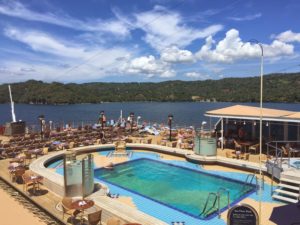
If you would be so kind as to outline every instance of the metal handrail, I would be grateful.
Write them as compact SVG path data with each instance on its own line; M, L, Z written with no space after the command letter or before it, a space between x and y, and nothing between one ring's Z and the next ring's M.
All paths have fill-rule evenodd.
M256 174L254 173L252 174L248 174L244 182L244 184L252 184L252 182ZM251 178L250 182L248 182L249 177L251 177Z
M248 174L245 180L243 185L243 189L245 188L247 184L252 184L252 182L255 176L255 180L256 192L258 189L258 181L256 175L256 173L252 173L254 174ZM250 183L248 180L250 177Z
M221 194L222 192L226 192L227 193L228 207L229 210L230 206L230 194L229 190L222 187L220 187L218 191L218 215L219 219L221 217L220 208L220 202Z
M266 143L268 151L268 155L269 153L269 149L270 147L275 149L276 153L275 152L276 159L274 160L274 164L275 163L281 167L279 168L282 168L283 154L283 150L277 146L279 145L278 144L296 143L300 143L300 141L299 140L289 141L282 140L278 141L273 141ZM290 153L289 151L288 160L290 162ZM280 157L280 162L279 160ZM274 144L275 142L275 146ZM290 165L290 163L288 164Z
M206 209L210 198L210 196L215 196L214 201L212 208L214 208L217 200L219 197L217 193L212 192L211 191L208 195L205 205L201 213L199 214L202 215L206 212Z

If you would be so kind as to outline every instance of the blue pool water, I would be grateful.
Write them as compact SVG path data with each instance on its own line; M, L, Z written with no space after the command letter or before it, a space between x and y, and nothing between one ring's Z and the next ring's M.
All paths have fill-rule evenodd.
M205 219L215 212L213 205L213 201L209 202L206 212L202 213L207 197L210 192L217 192L221 187L230 191L230 203L233 204L240 200L249 193L254 191L254 187L251 185L245 185L239 181L194 170L150 159L141 158L116 165L114 171L102 169L95 170L95 177L99 179L140 195L196 218ZM226 193L221 196L221 208L226 208L228 201L227 203Z
M298 169L300 169L300 159L290 159L290 165L295 168Z

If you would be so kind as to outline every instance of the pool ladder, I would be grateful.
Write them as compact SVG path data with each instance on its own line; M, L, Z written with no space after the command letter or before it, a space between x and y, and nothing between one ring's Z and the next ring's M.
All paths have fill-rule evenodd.
M257 193L259 189L259 184L258 179L256 175L260 174L258 173L260 172L256 172L252 174L248 174L246 178L243 186L244 189L247 184L252 184L252 183L255 177L255 181L256 191ZM261 185L262 190L264 190L264 174L262 174L262 180L259 182L261 182L260 186Z
M220 200L222 193L227 193L228 207L229 210L230 206L230 193L227 189L220 187L217 193L214 192L210 192L208 195L204 208L201 213L200 215L202 215L206 212L211 209L215 209L216 204L217 202L217 209L214 211L218 211L218 215L219 219L221 217ZM211 198L212 195L213 197L213 203L212 207L207 210L207 208L209 201Z

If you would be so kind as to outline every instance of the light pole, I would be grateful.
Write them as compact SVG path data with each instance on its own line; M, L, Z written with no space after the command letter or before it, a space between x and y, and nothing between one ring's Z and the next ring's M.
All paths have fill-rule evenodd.
M38 119L40 123L40 131L41 139L43 139L44 130L44 126L43 128L45 120L43 119L45 118L44 115L40 115L39 114Z
M104 128L104 111L101 111L100 114L100 119L102 131Z
M169 114L168 117L169 133L169 139L170 143L172 140L171 135L171 131L172 125L173 115L171 114Z
M130 120L131 130L131 134L132 132L133 122L134 118L134 114L132 111L130 114Z
M263 44L258 41L254 39L252 39L247 42L252 43L253 43L259 46L261 50L261 54L260 73L260 115L259 138L259 172L260 178L259 176L260 181L259 190L259 225L261 225L261 210L262 192L261 194L262 188L262 164L261 160L262 154L262 129L263 111L262 103L263 101L263 71L264 55Z

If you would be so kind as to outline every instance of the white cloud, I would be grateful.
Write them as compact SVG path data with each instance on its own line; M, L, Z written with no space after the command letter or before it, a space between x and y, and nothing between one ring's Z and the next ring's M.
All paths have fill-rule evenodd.
M160 76L162 78L168 78L175 77L176 76L176 72L173 70L167 70L163 72Z
M17 79L22 80L23 75L27 79L42 79L43 77L48 81L71 81L94 80L100 79L104 77L111 76L111 74L117 75L116 72L120 66L126 61L130 60L131 55L135 55L134 49L128 49L116 46L109 48L98 46L87 45L82 43L78 43L68 40L61 39L39 31L31 30L26 31L16 28L10 28L12 27L4 29L4 34L11 39L23 43L27 46L29 46L32 51L19 51L20 54L12 60L6 59L1 61L0 67L7 69L3 72L4 78L0 82L6 82L7 76L14 75L8 79Z
M188 72L184 74L186 75L185 76L192 79L199 79L203 80L207 79L211 79L211 77L209 75L203 74L199 72Z
M235 21L249 21L254 20L261 17L262 15L262 13L257 13L257 14L242 16L244 17L228 17L228 19Z
M0 4L0 13L5 15L22 19L30 21L35 21L42 22L59 26L66 27L71 29L92 32L107 32L119 36L124 37L130 35L130 29L127 24L117 19L101 20L103 19L88 19L84 21L73 18L68 15L63 13L59 14L49 12L43 13L36 12L28 8L23 4L19 2L15 1L8 1L8 2Z
M213 62L218 62L231 63L235 61L240 59L253 58L257 57L261 55L261 50L257 45L247 42L243 42L239 36L239 31L235 29L230 29L232 30L227 31L225 38L217 43L216 43L211 36L206 38L206 42L196 54L195 54L198 59ZM290 55L294 54L294 46L283 42L278 40L274 40L271 44L263 44L264 56L269 57L274 57Z
M37 31L22 31L18 29L14 28L7 28L4 30L4 34L8 37L12 39L23 43L28 45L29 46L35 51L41 52L48 53L61 56L75 58L84 58L88 57L88 55L83 48L77 47L68 46L64 43L62 41L58 41L57 38L52 37L48 34Z
M182 50L175 46L172 46L172 47L164 49L161 53L161 60L171 63L185 63L194 62L194 58L193 53L187 50Z
M19 29L10 27L4 30L4 34L11 39L21 42L31 47L32 50L36 52L46 53L54 55L71 59L88 60L92 57L95 60L101 56L101 63L112 60L112 61L117 60L120 56L125 57L132 52L122 47L105 48L97 46L89 46L76 43L69 40L61 40L58 38L42 32L33 30L24 31Z
M135 14L136 19L135 26L140 29L144 30L146 34L144 38L145 42L151 45L156 50L160 51L173 45L175 45L181 48L185 47L192 43L195 39L204 38L210 35L213 35L219 31L223 29L223 26L218 24L212 25L202 29L198 29L191 27L184 23L184 20L178 12L170 11L165 8L161 6L156 6L153 10L145 12Z
M132 59L132 60L126 63L121 67L121 71L125 73L134 74L146 75L148 77L158 76L162 78L167 78L172 77L176 75L175 71L172 70L168 64L156 59L153 55L148 55L150 56L144 56Z
M288 43L289 42L300 42L300 33L295 33L290 30L288 30L279 34L275 37L276 39L282 42Z

